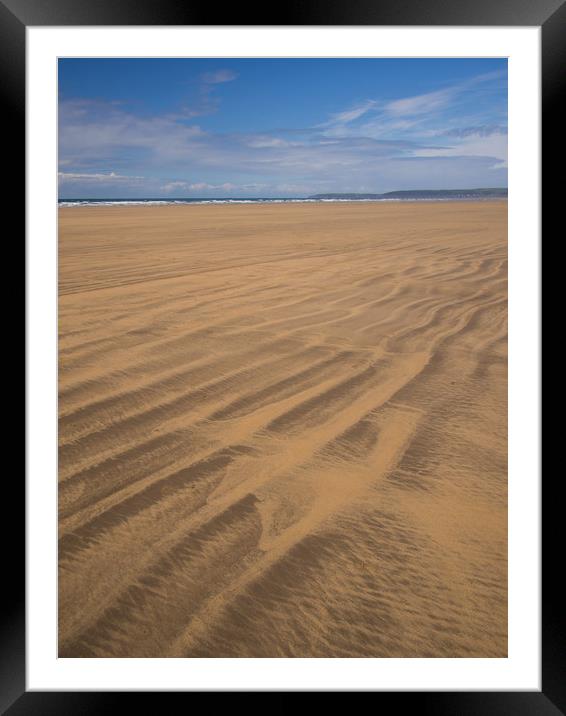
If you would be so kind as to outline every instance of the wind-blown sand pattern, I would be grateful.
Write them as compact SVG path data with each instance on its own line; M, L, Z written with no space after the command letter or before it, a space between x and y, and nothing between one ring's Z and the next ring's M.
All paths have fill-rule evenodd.
M507 653L507 207L505 202L249 205L81 208L59 210L59 655L63 657L504 657Z

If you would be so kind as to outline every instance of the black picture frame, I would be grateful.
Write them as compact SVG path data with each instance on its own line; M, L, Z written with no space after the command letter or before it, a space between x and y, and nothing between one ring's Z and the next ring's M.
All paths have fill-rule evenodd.
M563 0L412 0L381 2L374 0L328 0L324 4L313 0L288 0L271 15L253 5L232 4L222 7L175 0L0 0L0 93L4 140L13 152L10 177L5 193L5 209L20 223L25 214L24 186L25 150L25 31L28 26L140 25L408 25L540 26L542 30L542 101L544 141L542 154L545 182L544 222L549 226L558 220L562 137L565 124L561 99L565 96L566 40L566 5ZM543 561L542 660L542 692L372 692L377 709L410 709L411 713L470 715L474 714L554 716L566 710L566 669L563 608L559 587L561 579L562 506L557 494L561 480L559 475L545 485L543 504ZM144 713L160 709L166 712L189 706L190 693L27 692L25 684L25 536L22 526L16 531L3 519L5 563L4 574L10 574L3 590L7 602L0 614L0 712L11 715L91 714L133 707ZM23 515L24 479L17 480L15 471L4 480L5 511Z

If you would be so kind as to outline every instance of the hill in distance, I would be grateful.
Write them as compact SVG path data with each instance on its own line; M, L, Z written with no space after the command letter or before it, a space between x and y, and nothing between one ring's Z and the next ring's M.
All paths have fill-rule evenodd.
M317 194L307 197L313 199L345 199L360 200L364 199L368 200L391 199L459 199L482 198L506 198L508 194L507 188L480 188L478 189L460 189L438 190L412 190L396 191L379 194L349 193L337 193Z

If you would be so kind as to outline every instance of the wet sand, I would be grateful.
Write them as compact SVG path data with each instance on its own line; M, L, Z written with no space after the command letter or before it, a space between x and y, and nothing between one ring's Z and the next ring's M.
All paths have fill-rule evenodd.
M458 202L64 208L59 211L59 651L61 657L505 657L507 648L507 202Z

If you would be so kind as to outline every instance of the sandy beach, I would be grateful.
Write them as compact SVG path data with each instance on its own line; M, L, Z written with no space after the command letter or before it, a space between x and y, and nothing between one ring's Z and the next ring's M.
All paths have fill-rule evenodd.
M426 202L59 208L59 657L505 657L507 653L507 202Z

